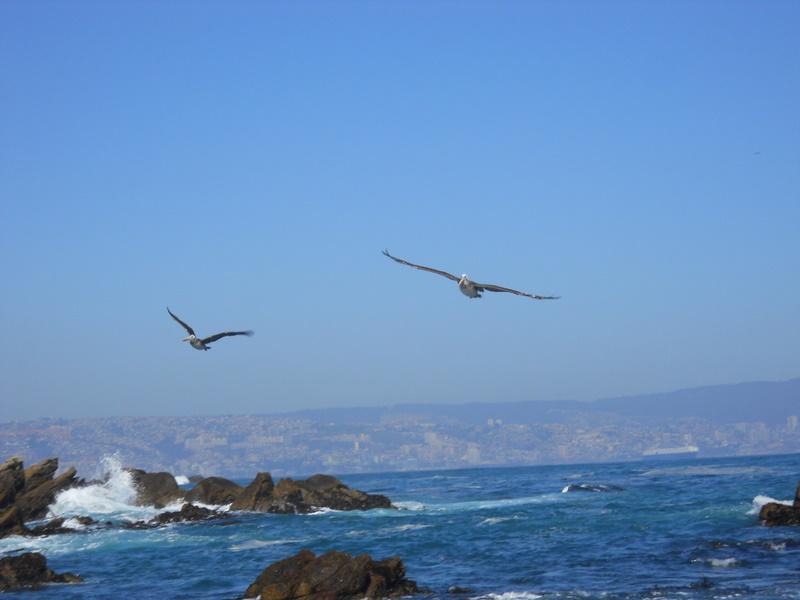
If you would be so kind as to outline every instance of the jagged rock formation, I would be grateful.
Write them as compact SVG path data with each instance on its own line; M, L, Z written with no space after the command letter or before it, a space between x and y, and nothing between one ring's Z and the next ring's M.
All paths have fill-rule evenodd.
M794 500L792 506L776 503L766 503L760 510L759 517L764 524L770 526L793 525L800 525L800 483L798 483Z
M386 496L369 494L350 488L332 476L317 474L305 480L282 479L275 486L269 473L259 473L254 480L242 493L232 506L233 510L245 510L285 514L298 513L308 513L323 507L338 510L366 510L376 508L392 508L391 501Z
M305 600L340 600L362 598L381 598L413 594L420 592L415 582L405 578L405 567L398 557L375 562L367 553L355 557L343 552L331 551L317 557L309 550L303 550L296 555L277 562L266 568L246 590L245 596L249 598L259 597L263 600L292 600L301 598Z
M0 559L0 591L12 590L26 588L35 588L46 583L78 583L83 581L81 577L71 573L56 574L48 568L45 557L38 553L27 553L17 556L11 556Z
M253 480L238 496L231 506L232 510L237 510L261 512L268 512L272 501L272 496L274 488L274 484L270 473L264 472L259 472Z
M0 464L0 537L13 534L24 535L29 532L23 523L27 521L43 518L47 513L48 506L53 503L57 493L80 483L76 476L76 471L73 466L57 477L53 477L58 469L58 458L51 458L23 470L23 461L16 456Z

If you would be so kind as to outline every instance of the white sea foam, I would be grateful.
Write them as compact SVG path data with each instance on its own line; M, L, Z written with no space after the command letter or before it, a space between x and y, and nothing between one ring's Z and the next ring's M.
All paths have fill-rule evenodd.
M490 517L482 520L478 525L492 525L503 522L511 520L515 520L519 517L513 516L507 517Z
M62 525L64 528L78 530L85 529L87 526L81 523L75 518L69 518L64 521Z
M338 510L327 507L314 507L315 511L308 513L308 515L320 515L339 512L343 512Z
M713 558L709 560L709 564L713 567L722 568L727 568L732 567L736 565L738 561L734 557L721 559Z
M381 530L389 533L402 532L427 528L431 527L431 525L423 524L407 524L389 528Z
M186 485L190 483L189 479L187 476L183 475L177 475L179 476L175 476L176 483L179 485Z
M115 456L106 456L101 461L97 478L103 482L82 487L72 488L61 492L56 496L55 501L49 508L50 516L117 516L131 520L150 517L158 511L152 508L134 506L136 491L131 474L122 468L120 460Z
M421 511L426 509L428 507L424 503L413 501L406 501L404 502L395 502L393 503L395 507L402 510L417 511Z
M786 548L786 542L781 542L783 543L770 543L769 546L773 551L780 552L784 551Z
M542 595L530 592L523 592L509 591L511 592L497 593L491 593L482 596L478 596L475 600L536 600L543 597Z
M305 541L301 539L278 539L276 540L249 540L240 544L235 544L229 547L229 551L236 552L251 550L269 546L297 543Z
M759 495L753 498L752 504L752 508L746 514L753 515L757 515L760 511L763 506L768 503L776 503L790 506L794 503L791 501L777 500L765 495Z
M532 504L540 504L552 502L559 499L560 494L556 493L550 493L535 496L490 500L467 501L441 504L426 504L414 501L394 502L395 507L403 510L433 512L431 513L474 511Z

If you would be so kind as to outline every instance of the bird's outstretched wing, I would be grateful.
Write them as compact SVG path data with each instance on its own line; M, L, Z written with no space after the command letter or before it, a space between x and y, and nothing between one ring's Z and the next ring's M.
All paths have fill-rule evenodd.
M245 331L240 331L224 332L212 335L208 337L201 340L203 344L207 344L218 340L224 337L231 336L238 336L240 335L251 336L255 333L250 330Z
M473 283L477 291L506 292L527 297L536 300L546 300L559 299L559 296L548 296L536 295L500 286L489 284Z
M430 272L440 275L457 282L459 281L459 277L447 272L440 270L420 265L415 264L393 256L389 254L388 250L384 250L382 253L386 256L395 261L399 263L413 268Z
M189 334L190 335L195 335L195 333L193 329L188 325L171 312L169 308L167 306L167 310L171 317L181 325Z

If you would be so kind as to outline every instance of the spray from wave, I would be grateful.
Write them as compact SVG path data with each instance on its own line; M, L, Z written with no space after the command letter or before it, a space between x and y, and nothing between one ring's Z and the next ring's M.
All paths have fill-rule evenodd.
M793 502L791 501L777 500L765 495L759 495L753 498L752 504L752 508L746 513L749 515L758 515L761 509L765 504L770 503L774 503L792 506Z
M62 491L56 497L54 502L49 508L50 517L91 516L95 518L118 519L132 521L150 518L161 511L151 507L135 506L137 492L130 473L123 469L120 459L116 455L104 457L101 461L95 479L100 482Z

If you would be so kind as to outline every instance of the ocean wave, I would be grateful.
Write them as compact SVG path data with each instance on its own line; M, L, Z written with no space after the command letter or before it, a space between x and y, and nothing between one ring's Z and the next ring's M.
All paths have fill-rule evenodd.
M397 508L410 511L434 513L475 511L533 504L541 504L553 502L559 499L560 493L548 493L539 495L505 499L465 501L439 504L432 503L428 504L414 501L398 502L393 503Z
M758 495L753 498L752 504L752 508L746 513L749 515L758 515L762 507L768 503L774 503L781 504L789 506L793 505L793 501L777 500L765 495Z
M517 520L520 518L515 515L514 516L502 517L489 517L482 520L478 525L492 525L507 521L513 520Z
M732 557L720 559L714 558L709 559L708 563L713 567L718 568L729 568L737 565L738 563L737 559Z
M531 592L517 591L509 591L511 592L497 593L491 593L484 595L475 597L474 600L536 600L544 597L542 595Z
M99 516L104 517L117 517L132 521L145 518L150 518L161 511L151 507L134 506L137 494L130 472L123 469L121 462L116 456L106 456L101 461L97 478L102 482L68 489L58 493L53 504L49 508L49 517Z
M288 539L266 540L251 540L230 546L228 550L232 552L238 552L257 549L259 548L278 545L301 543L307 540L301 539L290 538Z
M561 491L561 493L580 492L600 492L623 491L622 487L612 484L603 484L581 483L573 484L575 483L566 485Z
M383 529L380 531L387 533L396 533L414 530L423 529L431 527L431 525L427 524L407 524Z

